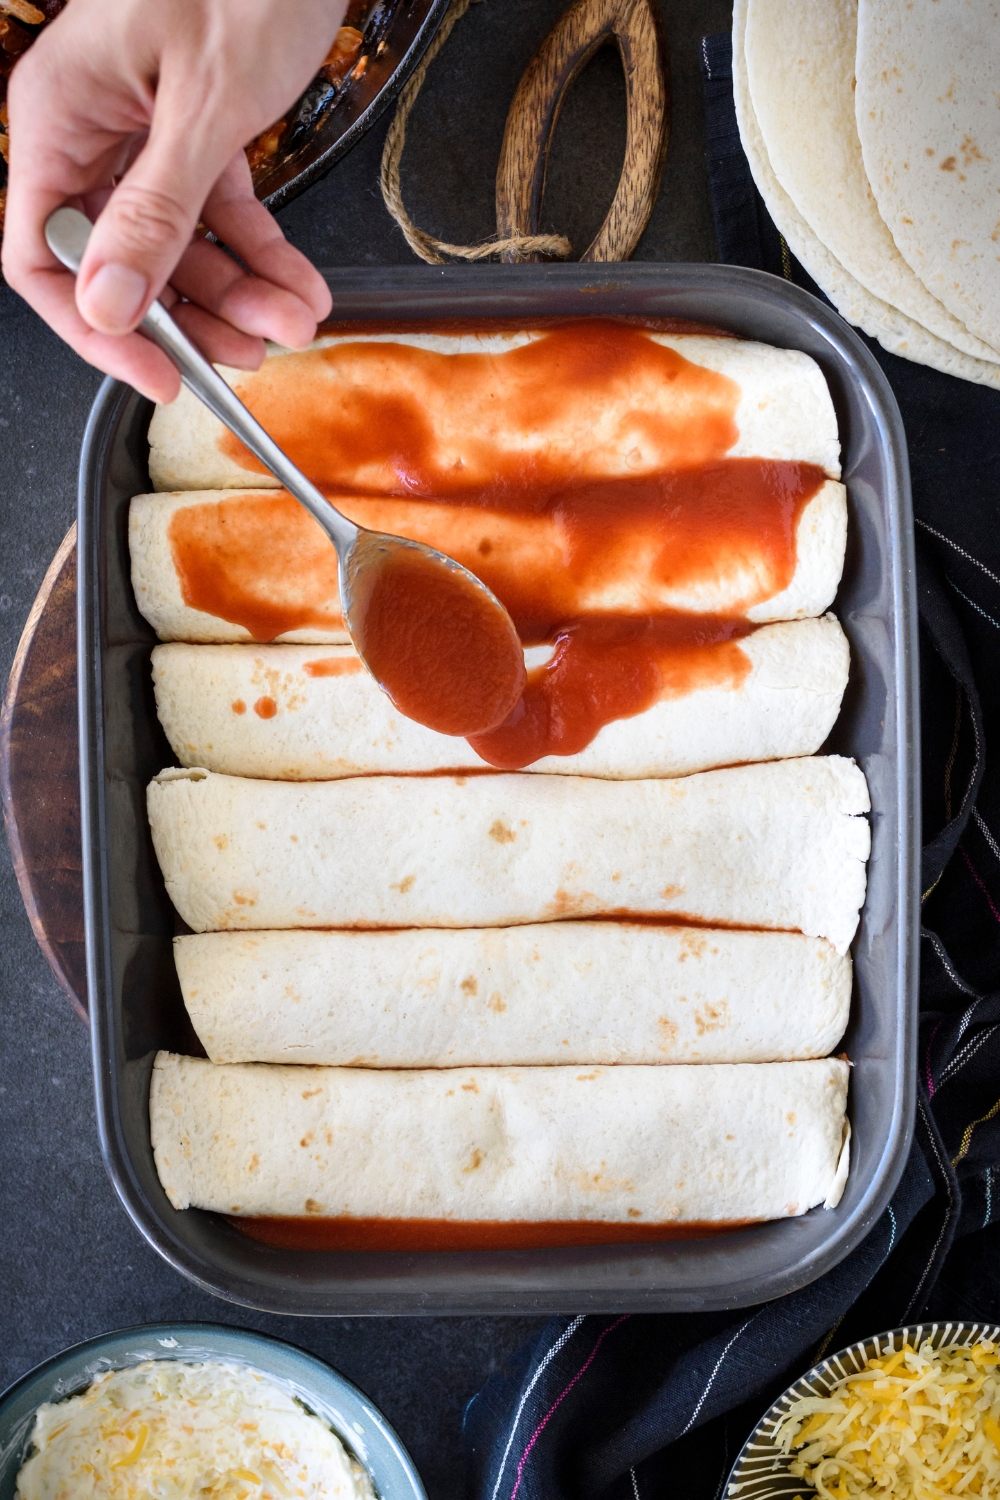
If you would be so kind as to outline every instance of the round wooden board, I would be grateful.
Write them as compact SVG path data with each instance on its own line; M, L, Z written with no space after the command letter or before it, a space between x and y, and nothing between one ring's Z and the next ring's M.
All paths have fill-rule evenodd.
M0 794L13 865L32 928L57 980L81 1018L88 1018L83 906L78 745L76 653L76 527L74 523L58 549L32 606L15 656L0 715Z

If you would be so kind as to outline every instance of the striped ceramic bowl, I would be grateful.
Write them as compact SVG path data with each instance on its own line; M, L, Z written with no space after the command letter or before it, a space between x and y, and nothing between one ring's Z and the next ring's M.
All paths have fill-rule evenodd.
M786 1458L776 1445L775 1435L793 1403L805 1397L828 1395L834 1384L845 1376L858 1373L873 1359L891 1354L908 1342L915 1348L928 1341L934 1348L950 1346L968 1347L986 1339L1000 1344L1000 1325L963 1322L937 1322L904 1326L852 1345L815 1366L790 1387L769 1409L747 1441L737 1458L729 1478L726 1494L729 1500L787 1500L793 1496L814 1493L806 1481L789 1474Z

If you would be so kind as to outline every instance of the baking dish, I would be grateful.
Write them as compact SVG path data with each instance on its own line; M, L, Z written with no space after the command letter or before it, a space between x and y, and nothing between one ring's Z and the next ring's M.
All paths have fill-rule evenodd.
M157 1179L149 1141L148 1088L155 1051L200 1052L181 1001L170 950L176 919L156 864L145 814L145 784L173 758L156 717L148 659L156 639L136 608L129 580L127 517L130 496L149 488L146 432L152 407L129 388L108 380L98 394L84 441L80 473L78 566L81 780L86 931L98 1121L106 1165L128 1212L145 1237L174 1267L216 1295L266 1311L307 1315L548 1311L689 1310L742 1306L788 1293L822 1275L858 1244L886 1205L906 1161L914 1113L917 984L919 808L916 623L911 506L904 432L892 391L870 353L838 315L794 285L748 269L713 265L619 265L345 269L328 273L337 318L345 320L624 315L687 318L813 355L826 374L838 414L850 516L847 562L835 608L852 645L851 681L828 750L857 758L871 790L873 843L867 898L855 944L855 994L845 1048L851 1059L852 1171L840 1206L707 1239L571 1250L425 1253L328 1253L279 1250L247 1239L213 1213L172 1209Z

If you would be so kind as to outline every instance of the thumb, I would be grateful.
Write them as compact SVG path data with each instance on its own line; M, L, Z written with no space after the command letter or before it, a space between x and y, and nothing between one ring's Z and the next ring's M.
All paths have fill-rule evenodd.
M101 333L119 335L134 329L165 285L190 242L206 198L232 151L216 161L217 149L193 151L192 132L158 128L159 119L170 112L158 110L147 143L111 195L96 222L75 284L78 311L90 326Z

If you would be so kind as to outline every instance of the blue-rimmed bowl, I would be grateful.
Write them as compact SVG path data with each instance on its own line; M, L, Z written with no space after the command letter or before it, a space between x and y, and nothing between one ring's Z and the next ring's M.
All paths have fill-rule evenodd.
M789 1500L793 1496L816 1494L811 1485L789 1473L787 1458L776 1444L776 1434L793 1403L805 1397L827 1397L838 1380L861 1371L870 1361L897 1352L907 1341L914 1349L927 1342L935 1349L950 1346L969 1347L987 1339L1000 1345L1000 1325L978 1322L955 1321L906 1325L849 1346L816 1365L785 1391L766 1413L738 1455L726 1487L726 1500Z
M270 1377L329 1425L356 1459L369 1471L379 1500L428 1500L418 1472L393 1428L360 1390L318 1359L290 1345L261 1334L218 1325L193 1323L169 1323L119 1330L73 1346L30 1371L0 1396L0 1500L13 1500L16 1478L30 1440L34 1414L40 1405L78 1393L105 1371L126 1368L155 1358L199 1362L220 1360L250 1367Z

